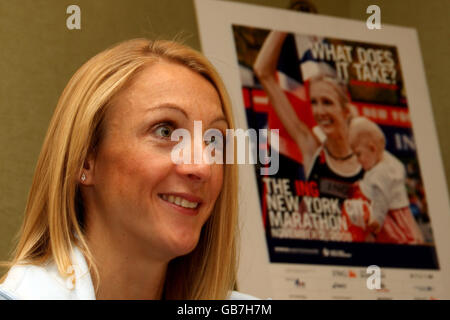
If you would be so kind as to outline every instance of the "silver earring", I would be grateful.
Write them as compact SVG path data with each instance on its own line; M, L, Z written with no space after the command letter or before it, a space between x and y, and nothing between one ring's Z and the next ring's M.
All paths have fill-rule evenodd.
M81 180L83 183L86 179L86 177L85 173L82 173Z

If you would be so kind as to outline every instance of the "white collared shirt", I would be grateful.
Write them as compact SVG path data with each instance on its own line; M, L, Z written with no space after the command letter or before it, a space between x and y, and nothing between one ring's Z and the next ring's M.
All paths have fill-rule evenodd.
M10 269L4 282L0 286L0 299L37 300L95 300L96 298L92 280L90 274L86 261L81 251L75 246L72 252L71 257L73 264L74 277L63 278L59 273L55 263L51 262L41 266L31 265L15 265ZM232 291L227 299L232 300L258 300L255 297L235 291Z

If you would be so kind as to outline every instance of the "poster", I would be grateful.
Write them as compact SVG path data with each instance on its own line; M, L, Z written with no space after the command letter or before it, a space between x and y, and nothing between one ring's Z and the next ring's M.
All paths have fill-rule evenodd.
M218 28L213 36L210 29L202 43L205 50L217 39L222 39L220 47L228 46L220 54L216 47L212 60L217 59L219 72L227 62L234 72L227 70L228 88L232 93L235 111L242 127L250 129L278 129L278 145L279 169L275 175L261 175L259 165L253 166L253 175L246 171L253 181L246 185L257 190L248 196L254 200L250 218L247 210L240 216L253 227L244 228L247 250L257 248L254 258L266 263L264 268L246 263L241 274L259 268L253 282L242 277L241 285L259 297L261 290L273 298L288 299L351 299L356 298L379 299L437 299L449 294L445 287L446 253L437 249L438 238L445 238L440 221L445 221L448 229L448 201L446 192L439 210L434 199L436 187L426 188L424 176L430 165L418 138L423 136L420 123L412 121L419 108L431 108L429 102L419 105L420 98L427 100L425 82L420 83L422 91L411 90L419 81L407 76L421 71L403 54L410 45L417 45L417 39L401 39L406 35L414 35L414 31L389 26L381 35L364 29L364 23L245 5L216 4L206 1L197 1L202 26L201 7L209 7L210 20L213 10L225 10L225 29ZM368 283L370 265L381 269L381 281L374 291ZM270 278L271 282L264 287L257 283L257 276ZM429 114L421 120L432 126L432 119Z
M433 269L439 268L423 185L402 77L401 66L396 47L324 37L278 32L277 37L285 37L279 44L280 56L267 58L276 61L276 84L283 92L300 120L319 141L308 169L301 148L294 134L290 135L278 112L274 106L276 99L271 100L252 67L271 31L257 28L233 25L233 33L236 46L248 128L258 129L280 129L279 171L273 176L260 175L255 165L262 215L271 262L369 266L373 260L381 267L399 267ZM385 142L371 157L381 157L369 170L364 170L351 147L345 147L348 143L343 135L347 133L351 117L362 117L377 125ZM369 222L365 220L364 214L375 214L376 199L370 199L370 190L374 185L385 191L380 200L390 202L380 218L381 229L378 233L367 231ZM335 157L322 139L331 141L339 132L335 144L343 145L344 159ZM374 177L368 183L366 197L355 196L357 183L362 183L365 172ZM375 137L368 137L360 144L363 152L376 144ZM342 173L334 167L347 162L354 165L355 169ZM342 125L337 125L341 110L352 113ZM339 94L348 96L347 106L342 106L339 102ZM272 55L277 49L267 47ZM390 195L397 192L396 199L391 199ZM314 100L323 100L324 107ZM314 93L315 87L324 91ZM341 90L334 82L341 84ZM401 210L400 217L394 217ZM317 125L320 120L325 125ZM333 107L334 99L338 105Z

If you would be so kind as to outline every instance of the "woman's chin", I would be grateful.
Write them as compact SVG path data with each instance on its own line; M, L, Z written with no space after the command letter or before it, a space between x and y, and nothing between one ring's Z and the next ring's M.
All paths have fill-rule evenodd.
M169 245L170 250L174 256L175 257L186 255L193 251L197 245L199 240L199 236L195 234L188 234L182 236L171 239L171 243Z
M335 131L335 130L334 126L330 125L322 125L320 126L319 126L323 133L327 136L332 135Z

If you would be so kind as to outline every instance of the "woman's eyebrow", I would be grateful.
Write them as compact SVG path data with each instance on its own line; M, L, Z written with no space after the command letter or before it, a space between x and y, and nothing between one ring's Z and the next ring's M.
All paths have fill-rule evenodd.
M178 106L170 103L164 103L154 107L152 107L145 110L145 112L159 111L162 109L169 109L174 110L181 113L187 118L188 118L188 116L185 110L184 110Z
M180 107L174 104L168 103L163 103L163 104L153 107L146 109L145 112L160 111L158 110L165 109L169 109L174 110L183 114L185 118L189 118L189 117L186 111ZM227 127L228 126L228 122L223 114L218 116L209 123L211 124L222 121L226 123Z
M222 121L226 123L227 127L228 126L228 122L224 116L222 115L220 116L219 116L211 121L210 124L214 124L213 123Z

